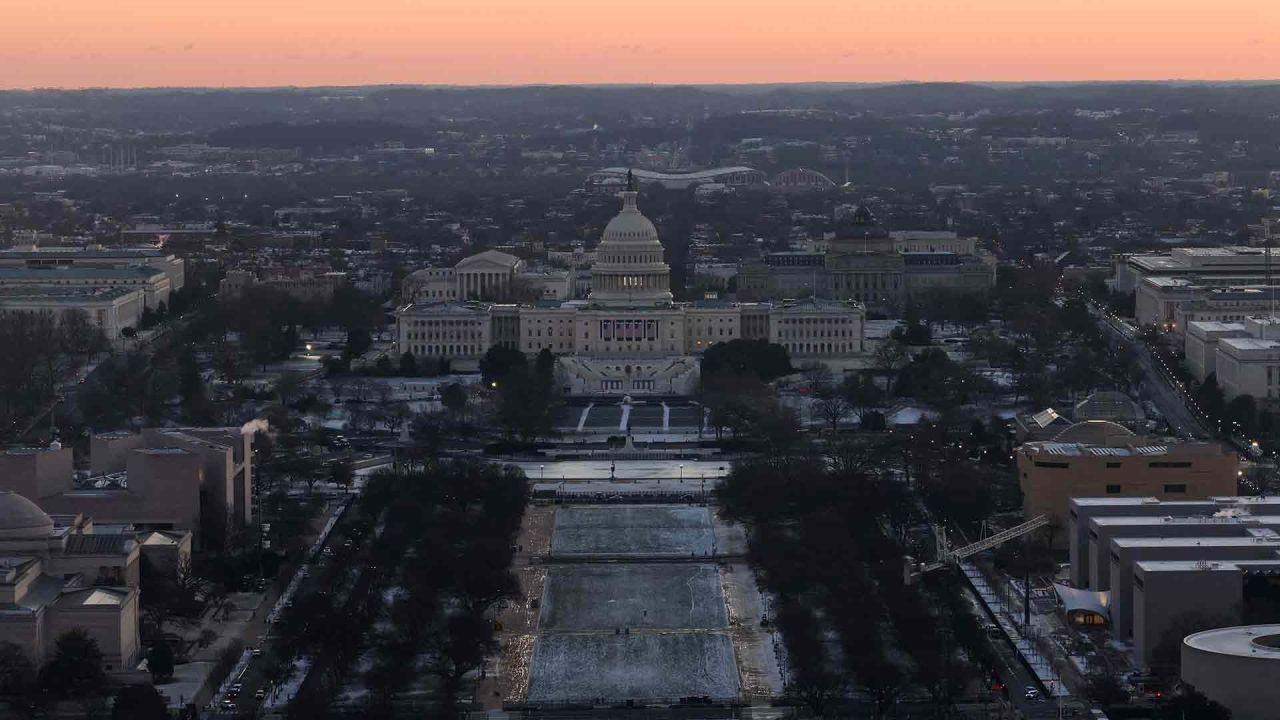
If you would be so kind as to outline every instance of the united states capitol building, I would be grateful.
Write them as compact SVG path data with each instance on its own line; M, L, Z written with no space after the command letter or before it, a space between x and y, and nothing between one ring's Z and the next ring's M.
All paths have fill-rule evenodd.
M586 299L511 303L463 300L477 294L509 287L522 273L522 264L513 256L490 251L463 260L448 277L433 268L420 271L405 281L414 301L397 310L398 351L420 359L447 358L457 367L476 362L492 347L509 347L531 355L546 349L557 355L563 389L570 395L687 395L696 392L699 376L699 354L712 345L740 338L766 340L786 347L794 364L816 361L838 361L864 352L864 306L856 302L813 298L770 302L673 301L668 268L655 225L638 210L636 191L621 191L622 209L605 227L591 270L591 287Z

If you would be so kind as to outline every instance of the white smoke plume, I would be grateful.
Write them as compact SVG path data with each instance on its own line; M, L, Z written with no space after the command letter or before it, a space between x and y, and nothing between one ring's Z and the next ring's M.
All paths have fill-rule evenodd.
M244 424L241 428L241 435L249 434L251 435L259 432L269 432L270 428L267 420L259 418L250 421Z

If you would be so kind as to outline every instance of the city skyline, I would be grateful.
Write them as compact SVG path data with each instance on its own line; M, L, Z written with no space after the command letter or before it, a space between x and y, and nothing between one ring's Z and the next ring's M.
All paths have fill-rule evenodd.
M1262 80L1280 78L1280 55L1268 51L1266 28L1280 27L1280 5L1252 0L1228 0L1211 6L1187 1L1131 0L1116 4L1059 1L1036 3L990 0L967 4L920 0L866 6L825 0L795 0L784 9L758 0L729 4L716 1L692 7L670 0L611 7L570 0L554 0L536 5L490 0L436 7L417 0L377 0L357 8L328 0L303 5L292 0L265 5L241 0L178 3L132 0L109 4L61 0L50 5L17 7L7 11L11 39L0 52L0 88L67 87L250 86L402 84L492 85L628 83L717 83L981 81Z

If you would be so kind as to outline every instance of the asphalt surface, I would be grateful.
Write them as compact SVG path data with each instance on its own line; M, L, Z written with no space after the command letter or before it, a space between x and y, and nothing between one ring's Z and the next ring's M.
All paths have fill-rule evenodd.
M670 398L641 398L633 401L623 427L624 411L620 400L611 398L592 401L584 398L572 398L555 411L554 424L563 431L576 431L581 423L581 431L585 433L622 433L628 431L643 433L669 432L687 432L691 429L695 430L702 424L703 408L688 399Z
M509 463L522 469L532 482L585 481L608 482L611 477L626 481L650 479L674 480L692 485L698 484L704 479L712 479L724 476L732 466L730 460L656 460L576 460L536 462L526 461Z
M258 689L270 689L263 672L274 651L270 626L265 620L279 595L278 591L269 598L270 604L264 602L257 619L244 633L241 638L247 647L260 646L264 651L262 657L253 657L240 678L243 688L235 700L235 710L222 709L206 711L201 717L231 720L235 718L256 716L263 708L265 700L254 698ZM334 548L332 555L319 554L306 564L310 566L308 577L303 580L299 592L308 586L314 586L326 566L340 564L363 567L353 555L367 551L367 545L359 548L353 553L341 547L344 525L340 522L328 539L324 547ZM212 701L221 705L223 698L215 697ZM257 637L265 637L265 642L259 645Z
M1205 437L1209 435L1186 406L1180 389L1174 387L1168 374L1158 366L1159 362L1139 339L1132 337L1115 321L1109 318L1100 311L1094 310L1094 316L1102 327L1110 332L1113 339L1133 352L1144 378L1142 385L1143 392L1156 406L1176 434L1185 437Z
M1002 681L1008 685L1010 701L1014 708L1021 712L1023 718L1057 718L1057 702L1046 699L1044 691L1039 682L1022 661L1015 648L1002 633L999 639L991 638L991 646L998 658L998 665L996 669ZM991 617L980 599L968 583L958 582L957 586L962 594L969 600L970 606L983 623L997 622ZM1041 690L1040 698L1036 700L1025 700L1025 690L1030 686Z

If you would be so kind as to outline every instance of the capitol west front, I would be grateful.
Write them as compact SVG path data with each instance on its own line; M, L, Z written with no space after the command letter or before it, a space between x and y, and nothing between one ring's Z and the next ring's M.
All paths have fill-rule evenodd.
M574 395L617 394L691 395L698 389L699 354L715 343L742 338L765 340L785 346L794 363L838 359L863 352L864 307L856 302L815 299L752 303L717 301L674 302L670 287L670 273L654 224L638 210L636 192L621 192L623 207L604 230L591 271L591 289L586 300L548 301L525 304L446 301L411 302L397 311L399 353L409 352L419 359L448 358L457 368L479 360L492 346L511 347L533 355L545 348L558 356L558 372L566 393ZM501 281L516 268L500 253L481 253L492 267L481 268L485 276Z

